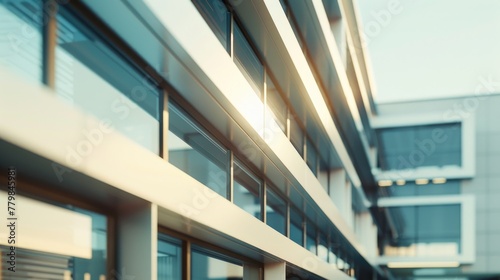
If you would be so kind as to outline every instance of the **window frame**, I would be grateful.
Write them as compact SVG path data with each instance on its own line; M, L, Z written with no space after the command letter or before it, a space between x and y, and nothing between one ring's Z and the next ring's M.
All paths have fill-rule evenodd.
M424 178L429 179L437 178L456 179L465 179L474 177L476 168L475 157L476 150L475 145L475 119L474 114L462 117L451 118L447 118L440 114L424 114L420 115L397 115L397 118L393 115L373 118L372 125L374 130L378 129L417 126L446 124L455 123L460 123L461 127L461 166L451 166L443 168L432 166L421 167L403 170L394 170L384 171L377 168L374 173L377 181L390 180L391 182L400 179L411 181Z
M378 207L383 208L407 206L447 205L460 205L461 213L460 223L461 233L461 253L454 256L403 256L386 256L382 255L377 258L378 265L388 265L391 263L406 264L410 266L415 263L427 262L448 262L452 261L461 264L471 264L475 262L476 244L475 221L476 217L475 212L475 197L472 195L449 195L447 196L406 197L390 198L380 198L378 201Z

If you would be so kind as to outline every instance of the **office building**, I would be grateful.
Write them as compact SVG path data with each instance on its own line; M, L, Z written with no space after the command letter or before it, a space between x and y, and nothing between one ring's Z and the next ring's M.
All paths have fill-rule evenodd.
M2 168L1 217L12 228L0 232L2 259L0 279L200 279L391 279L499 277L500 270L494 266L500 250L496 250L495 201L495 149L494 108L498 98L491 95L486 102L473 99L485 110L467 110L467 114L443 113L439 109L460 102L470 107L469 99L455 99L432 102L376 105L372 93L373 80L361 34L357 4L349 0L106 0L1 0L0 5L0 80L0 164Z

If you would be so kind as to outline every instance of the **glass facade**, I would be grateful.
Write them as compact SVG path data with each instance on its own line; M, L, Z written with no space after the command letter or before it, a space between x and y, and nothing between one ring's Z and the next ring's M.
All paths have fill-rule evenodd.
M444 124L415 126L379 129L377 132L379 147L379 165L382 170L394 170L409 169L428 166L434 166L438 167L449 166L462 166L462 133L461 123Z
M192 252L192 263L191 280L209 280L214 279L239 280L237 279L243 280L243 265L241 264L231 262L220 257L216 257L216 254L211 254L205 250L198 250L194 249Z
M1 21L0 28L0 59L0 65L6 67L10 70L32 81L38 82L42 82L43 74L43 43L42 32L44 15L42 1L40 0L21 0L17 1L0 1L0 17Z
M41 201L16 194L14 208L19 217L14 220L8 220L18 227L14 229L14 243L8 243L7 238L0 242L0 250L2 262L8 264L8 253L15 252L14 264L15 272L8 270L6 265L0 272L1 279L46 279L63 279L62 277L73 277L70 279L99 279L107 275L108 253L108 217L102 214L77 207L67 203ZM0 199L7 202L7 193L0 191ZM10 249L15 244L15 250Z
M56 52L56 75L55 86L58 97L70 104L74 105L93 115L99 119L101 123L116 130L155 154L159 154L160 146L160 112L160 92L156 86L137 69L119 55L93 32L68 12L63 9L57 17L58 34ZM107 130L90 136L94 138L95 146L106 139Z
M280 129L286 134L287 132L288 107L277 89L269 76L267 76L266 81L266 97L268 109L268 115L273 118ZM270 121L266 120L266 124L270 124ZM273 127L270 128L273 129Z
M249 82L254 89L258 96L262 98L263 89L264 85L264 67L262 63L257 56L255 52L241 30L237 24L234 24L233 30L234 34L234 56L237 67L238 65Z
M169 106L169 130L168 139L169 143L168 148L169 157L168 158L169 162L185 172L220 195L227 198L228 192L228 176L229 152L211 136L205 130L174 103L170 101Z
M301 246L304 246L304 221L303 214L293 208L290 208L290 224L289 222L290 228L290 239Z
M286 236L287 218L287 205L285 200L280 196L268 187L266 189L267 194L266 195L267 200L266 209L266 223L277 231Z
M384 255L393 256L455 256L461 253L461 205L419 205L417 206L402 206L386 208L388 215L394 226L395 231L392 236L387 234L385 241Z
M262 181L250 171L238 160L234 160L234 164L233 168L234 172L233 191L233 202L238 206L258 219L261 219L261 199Z
M183 257L182 252L181 241L166 235L161 235L160 233L160 238L158 242L158 267L158 280L182 280L182 261Z
M222 0L196 0L192 2L194 2L197 6L200 12L212 30L226 50L230 53L231 43L230 45L231 27L231 14Z

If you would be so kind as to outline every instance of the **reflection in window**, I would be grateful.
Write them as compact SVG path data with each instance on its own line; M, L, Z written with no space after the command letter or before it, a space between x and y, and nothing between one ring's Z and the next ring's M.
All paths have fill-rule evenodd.
M8 69L33 81L42 82L42 37L41 33L42 27L42 0L19 0L17 1L0 1L0 17L1 21L0 28L0 38L3 38L0 42L0 65L7 67Z
M286 134L287 112L288 108L287 105L279 93L274 84L269 76L267 76L266 81L267 90L266 91L267 101L267 105L270 110L268 110L269 114L276 122L279 128ZM266 124L270 123L267 119Z
M300 155L302 156L304 152L304 133L302 129L297 122L294 117L290 117L290 140L292 144Z
M286 203L283 198L282 198L275 193L269 188L267 188L267 193L266 216L266 223L273 228L282 234L286 236L286 219L287 207Z
M107 217L103 215L66 204L58 203L49 203L18 195L15 202L24 206L17 211L22 219L22 231L17 231L16 248L16 256L17 268L14 274L6 269L0 270L0 279L38 279L43 276L43 279L62 279L62 275L71 276L75 279L86 279L84 275L88 275L93 279L105 277L107 269ZM9 251L8 246L13 246L5 240L0 240L0 252L3 257ZM7 196L5 192L0 191L0 199L6 201Z
M261 219L261 205L260 200L261 194L262 181L258 178L243 165L239 160L235 159L234 162L233 202L238 206L256 218Z
M228 167L228 151L213 138L173 102L169 102L169 129L168 140L169 162L185 172L220 195L227 198L227 193L228 177L227 173Z
M309 139L308 138L306 142L307 148L307 153L306 162L311 171L316 175L317 175L318 167L318 156L317 151L315 147Z
M316 227L312 222L308 221L307 222L306 241L306 249L315 254L317 254L316 234L317 233L316 228Z
M377 131L378 143L380 143L380 156L379 161L380 167L384 170L392 170L409 169L427 166L435 166L439 167L451 165L457 166L461 166L462 155L461 154L461 123L451 123L449 124L427 125L408 127L389 128L383 129Z
M160 235L160 239L158 242L158 280L182 280L181 268L182 270L182 260L181 241L170 237L165 235Z
M258 96L262 98L262 94L264 85L264 67L262 63L257 56L239 27L237 24L234 24L234 55L236 64L242 71L242 73L248 80Z
M319 236L318 253L317 252L318 257L319 257L326 262L327 260L328 262L328 243L326 237L326 236L323 232L319 232Z
M61 14L57 15L58 33L56 52L56 89L58 97L67 102L75 105L95 116L132 140L158 155L159 153L159 114L160 102L159 91L153 83L102 41L92 32L63 9L61 9ZM93 136L97 142L105 139L107 131L100 131L100 136Z
M407 206L386 208L389 217L394 225L396 231L396 235L385 235L385 255L410 256L454 256L460 253L461 235L461 209L460 205L424 205L420 206Z
M222 0L193 0L202 15L216 36L224 47L229 53L230 50L230 22L231 18L230 13Z
M303 240L304 232L303 228L304 220L304 219L301 213L294 208L290 208L290 239L301 246L304 246L304 238Z
M242 280L243 278L243 267L241 263L231 262L222 258L218 257L211 253L195 249L193 249L192 254L192 261L191 266L192 280Z

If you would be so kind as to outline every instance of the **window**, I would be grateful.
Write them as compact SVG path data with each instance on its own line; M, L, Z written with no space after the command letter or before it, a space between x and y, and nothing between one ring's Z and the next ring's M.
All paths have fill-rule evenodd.
M302 213L301 213L294 208L290 208L290 239L301 246L304 246L304 242L303 235L304 237L304 232L303 228L304 220Z
M318 257L319 257L326 262L328 261L328 244L326 236L323 232L319 232L319 236L318 253Z
M20 0L16 1L0 1L0 17L1 21L0 28L0 38L3 38L0 42L0 65L4 66L17 73L33 81L41 82L43 73L42 43L43 41L42 36L43 18L44 14L41 0Z
M243 165L239 160L235 159L234 163L233 202L238 206L256 218L261 219L261 197L262 181L258 178Z
M291 117L290 120L290 140L292 144L300 155L303 156L304 152L304 133L302 129L299 125L295 118Z
M192 280L224 279L231 280L243 279L243 264L236 261L230 260L201 248L195 247L192 251L192 259L191 268Z
M57 15L58 33L56 52L56 91L59 98L82 109L98 118L146 149L158 154L160 149L160 124L159 120L160 102L160 92L154 84L137 69L130 64L85 26L63 9L60 9L61 13ZM96 141L95 146L106 137L106 131L101 131L101 135Z
M380 157L379 158L379 164L382 170L393 170L410 169L427 166L435 166L439 167L452 165L457 166L461 166L462 157L461 148L462 144L461 137L461 123L451 123L449 124L427 125L408 127L386 128L377 131Z
M307 156L306 158L306 162L311 171L316 175L317 175L318 171L318 154L316 149L312 142L311 142L308 138L306 142L307 148L307 153L306 151Z
M107 216L70 205L61 203L50 203L22 196L17 194L15 203L24 206L16 211L22 219L22 230L17 231L16 240L16 255L18 267L15 273L16 279L28 279L38 275L43 275L49 279L60 279L64 276L71 276L75 279L98 279L107 275L108 252L107 247L108 221ZM4 257L10 250L6 238L0 241L0 252ZM0 272L0 279L12 279L12 272L5 269ZM0 190L0 199L7 201L7 193ZM29 269L24 269L24 264L29 264ZM19 270L19 263L23 267Z
M317 234L316 227L312 222L308 221L307 222L306 241L306 249L315 254L317 254L317 250L316 235Z
M268 187L267 190L266 218L266 223L273 228L282 234L286 236L286 219L287 207L286 203L283 198L282 198Z
M258 96L262 98L263 89L264 85L264 67L262 63L257 56L241 30L236 23L233 30L234 34L234 56L236 64L241 69L243 74L249 81Z
M285 134L286 131L288 107L269 76L267 76L266 81L267 89L266 93L267 99L267 105L270 109L268 111L279 127ZM269 124L270 122L266 120L266 124Z
M226 50L230 53L230 32L231 16L226 6L222 0L193 0L203 17Z
M160 235L160 239L158 242L158 280L182 280L182 257L181 241L165 235Z
M220 195L224 197L228 198L228 180L229 152L211 136L197 123L193 120L173 102L169 102L169 129L168 140L169 162L185 172Z
M388 217L394 225L395 234L389 234L385 235L385 241L384 254L392 256L453 256L458 255L461 251L461 206L456 204L449 205L430 205L408 206L402 206L386 208L388 212Z

